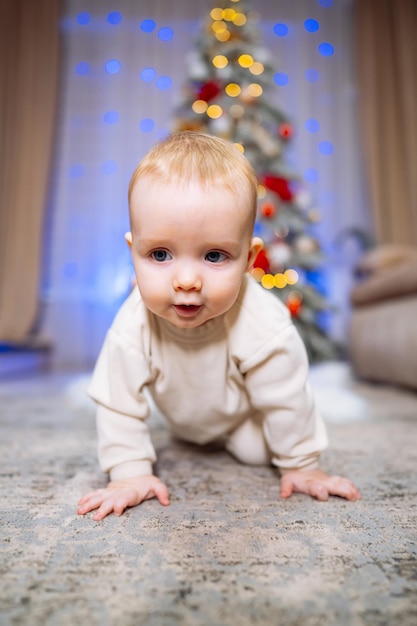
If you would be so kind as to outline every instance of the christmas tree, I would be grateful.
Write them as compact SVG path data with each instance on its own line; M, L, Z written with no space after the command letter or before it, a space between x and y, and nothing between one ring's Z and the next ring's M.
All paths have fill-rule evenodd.
M270 54L261 41L257 14L249 10L243 0L229 0L213 8L203 26L201 34L188 58L188 70L183 99L177 111L175 130L199 130L233 141L244 153L253 166L258 178L258 212L254 232L264 240L264 248L256 259L251 273L256 280L279 297L288 307L304 342L311 362L332 358L337 355L336 346L320 326L320 314L330 309L329 303L309 279L313 272L323 263L323 256L318 242L312 234L314 223L318 219L317 211L310 208L309 195L299 176L285 162L285 151L295 129L285 114L275 104L268 91L276 87Z

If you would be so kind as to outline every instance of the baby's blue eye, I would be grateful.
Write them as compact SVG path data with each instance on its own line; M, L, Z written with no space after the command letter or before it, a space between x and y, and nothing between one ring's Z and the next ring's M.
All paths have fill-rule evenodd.
M150 256L154 260L158 262L164 262L171 259L171 255L165 250L161 249L160 250L156 250L152 252Z
M223 253L219 251L214 250L208 252L205 257L206 260L211 263L219 263L223 261L227 258L226 254Z

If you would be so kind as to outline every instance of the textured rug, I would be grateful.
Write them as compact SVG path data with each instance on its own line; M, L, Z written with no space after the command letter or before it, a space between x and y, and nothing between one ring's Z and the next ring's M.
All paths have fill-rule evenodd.
M327 366L312 372L312 380L331 435L331 447L322 460L325 470L350 476L360 487L364 499L353 504L337 498L323 504L298 494L283 502L278 495L278 479L273 469L240 466L220 448L201 449L171 440L159 415L150 418L159 458L158 471L171 490L172 504L165 509L153 500L98 523L75 514L77 500L86 490L106 484L96 462L94 409L84 395L85 378L51 376L0 383L1 455L1 550L0 625L71 626L78 624L118 626L238 626L261 625L306 626L326 625L415 626L417 618L417 395L405 392L357 384L345 368Z

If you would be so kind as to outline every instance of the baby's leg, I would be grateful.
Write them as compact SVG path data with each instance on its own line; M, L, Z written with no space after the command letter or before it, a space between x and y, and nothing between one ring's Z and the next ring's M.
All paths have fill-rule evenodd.
M242 463L250 465L271 465L271 456L267 446L263 432L261 420L251 419L247 419L231 433L226 441L225 447L234 457Z

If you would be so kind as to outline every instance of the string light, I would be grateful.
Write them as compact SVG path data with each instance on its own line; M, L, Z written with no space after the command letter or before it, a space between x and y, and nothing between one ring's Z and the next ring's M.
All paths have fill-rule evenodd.
M261 279L261 282L262 286L266 289L270 289L274 288L275 284L274 276L271 274L264 274Z
M205 113L207 109L208 106L206 101L202 100L196 100L192 105L192 109L195 113L200 114Z
M222 55L217 55L212 59L212 63L217 69L222 69L227 66L229 62L226 56Z
M225 91L228 96L233 97L237 97L241 92L241 88L238 84L234 83L230 83L225 87Z
M227 28L227 26L224 21L220 20L221 21L214 21L212 25L212 30L216 33L218 33L226 30Z
M254 97L258 97L263 93L263 89L260 84L255 83L250 83L247 88L247 92L250 96Z
M223 30L225 31L217 32L215 34L216 39L221 42L226 42L231 37L231 33L227 30Z
M223 112L222 108L218 105L210 105L207 109L206 113L211 119L215 119L219 118L222 114Z
M243 54L239 56L238 61L238 62L241 67L248 68L252 66L254 62L254 60L252 56L248 54Z
M265 272L262 268L256 267L257 268L253 268L250 270L250 274L257 282L261 282L262 278L265 274Z
M247 20L246 16L242 13L236 13L236 14L233 20L234 25L239 26L243 26L245 23L246 25Z
M293 269L289 269L285 271L285 276L287 281L289 285L293 285L297 283L299 278L298 273Z
M227 8L222 11L222 18L227 21L233 21L236 16L236 12L234 9L230 8Z
M223 11L223 9L219 8L213 8L211 12L210 13L211 18L216 21L218 21L222 19Z
M274 286L280 289L284 288L287 286L288 282L286 276L282 273L278 273L273 277L274 281Z
M264 71L264 66L262 63L258 62L254 62L249 68L249 71L254 75L259 75L263 73Z

